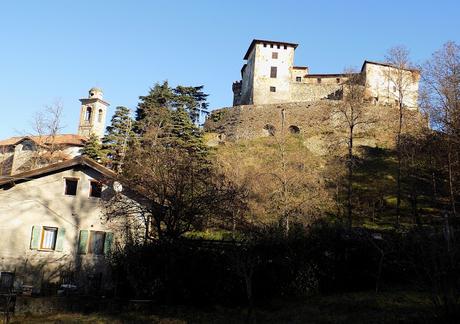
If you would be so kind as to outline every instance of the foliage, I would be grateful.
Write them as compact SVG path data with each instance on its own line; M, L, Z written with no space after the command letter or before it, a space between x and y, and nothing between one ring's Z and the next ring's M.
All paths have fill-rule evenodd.
M110 167L120 173L122 164L129 146L135 138L135 135L132 129L133 127L133 123L131 118L129 109L120 105L116 109L111 121L111 125L107 126L106 133L102 141L105 152L107 156Z
M105 153L103 149L102 150L102 145L99 137L93 133L91 133L90 137L89 137L81 151L81 154L90 158L96 161L97 162L101 162L105 155Z

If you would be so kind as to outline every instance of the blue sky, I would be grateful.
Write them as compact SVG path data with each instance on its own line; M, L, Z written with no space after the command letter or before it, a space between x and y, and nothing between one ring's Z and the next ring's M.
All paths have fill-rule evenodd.
M104 90L106 100L111 103L109 117L116 106L123 105L135 110L140 95L144 95L155 82L167 79L173 85L204 85L209 95L210 108L217 108L232 105L231 83L238 79L244 53L253 38L277 40L299 43L295 60L297 65L308 65L312 73L338 73L351 66L360 67L364 59L381 60L388 48L402 43L410 49L415 62L423 61L449 39L460 43L460 1L292 1L288 0L240 1L114 1L40 1L0 0L0 138L30 133L34 113L59 99L64 104L63 133L75 133L80 109L78 98L86 97L89 87L98 86Z

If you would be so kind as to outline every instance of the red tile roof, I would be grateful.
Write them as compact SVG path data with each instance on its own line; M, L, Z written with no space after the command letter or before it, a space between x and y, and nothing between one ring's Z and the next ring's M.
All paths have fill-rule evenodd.
M83 146L87 140L87 137L74 134L61 134L53 136L49 135L35 136L23 136L13 137L0 141L0 146L8 146L15 145L27 139L31 140L38 144L53 144L64 145Z

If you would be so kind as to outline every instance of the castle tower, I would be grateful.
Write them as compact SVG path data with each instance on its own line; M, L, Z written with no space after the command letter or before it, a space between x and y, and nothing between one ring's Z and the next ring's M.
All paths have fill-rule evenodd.
M92 132L100 138L104 137L106 115L109 104L103 100L103 93L101 89L93 87L89 91L88 98L84 98L80 99L81 105L80 117L79 122L78 131L78 135L85 136L89 137Z

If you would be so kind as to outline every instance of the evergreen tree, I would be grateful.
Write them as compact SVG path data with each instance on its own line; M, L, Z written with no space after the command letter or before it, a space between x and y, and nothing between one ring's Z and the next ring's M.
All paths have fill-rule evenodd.
M191 86L187 87L178 85L173 91L175 95L174 106L177 108L181 108L185 109L188 113L193 123L198 124L202 113L208 114L208 105L207 101L208 94L206 94L202 91L205 86L197 86L195 87Z
M139 97L140 101L136 110L136 121L134 131L138 134L142 135L150 128L154 127L161 128L169 119L169 114L173 105L174 98L175 96L167 81L165 81L161 84L157 83L151 88L148 95Z
M113 170L120 172L122 163L126 153L128 145L132 142L135 137L133 130L133 122L130 116L130 109L119 105L116 109L111 121L111 125L106 128L106 134L103 139L103 147L109 161L108 162Z
M182 108L178 108L171 113L171 120L167 135L164 139L164 142L172 146L184 149L190 153L197 154L201 156L205 156L207 152L207 148L204 143L202 133L198 127L193 123L188 113Z
M94 133L91 133L91 134L88 140L85 144L81 151L81 154L94 160L97 162L101 162L103 157L105 155L101 145L100 140Z

